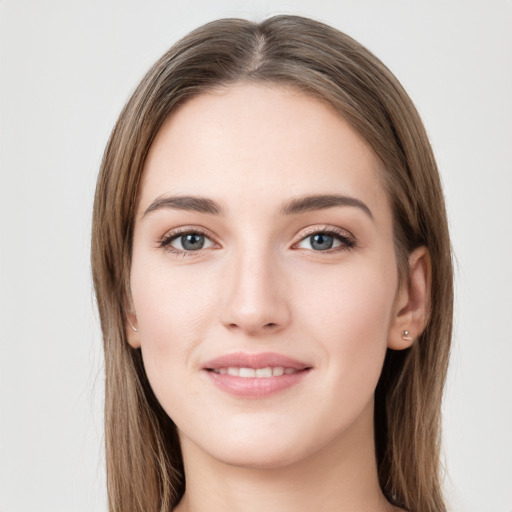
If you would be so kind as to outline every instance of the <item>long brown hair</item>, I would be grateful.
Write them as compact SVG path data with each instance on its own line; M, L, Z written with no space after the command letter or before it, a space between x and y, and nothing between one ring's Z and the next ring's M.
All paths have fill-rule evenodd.
M407 279L407 257L413 249L424 244L429 250L432 267L431 308L428 326L409 350L388 351L376 392L375 421L376 452L381 489L389 501L412 512L440 512L445 510L440 483L440 409L451 340L453 295L451 251L441 184L429 141L416 109L396 78L376 57L350 37L320 22L296 16L276 16L259 23L236 19L219 20L200 27L178 42L150 69L122 111L108 143L102 163L95 197L92 237L92 268L104 341L106 376L105 431L109 508L111 512L162 512L172 510L184 493L185 481L179 443L174 424L157 402L146 379L140 351L130 348L126 338L126 307L130 302L129 279L133 225L140 177L148 150L164 119L183 102L210 89L242 81L292 85L332 105L362 135L382 161L384 180L392 204L397 263L401 279Z

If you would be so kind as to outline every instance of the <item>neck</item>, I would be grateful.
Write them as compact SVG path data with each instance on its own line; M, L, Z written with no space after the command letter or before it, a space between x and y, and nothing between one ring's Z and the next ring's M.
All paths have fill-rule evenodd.
M307 457L282 467L259 468L228 465L208 455L190 440L182 436L181 442L186 476L186 492L175 511L180 512L224 512L228 510L234 512L292 512L316 510L323 512L381 512L395 510L384 498L378 482L373 431L373 403L368 406L356 423L340 436Z

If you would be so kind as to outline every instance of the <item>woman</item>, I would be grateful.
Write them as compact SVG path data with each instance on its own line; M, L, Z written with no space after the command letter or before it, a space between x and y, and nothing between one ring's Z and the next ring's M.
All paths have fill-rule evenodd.
M444 202L436 166L424 128L411 101L388 69L358 43L326 25L301 17L277 16L258 24L240 20L220 20L197 29L174 46L149 71L122 112L106 150L98 182L93 218L93 272L105 344L107 473L110 511L282 510L380 510L444 511L439 475L440 408L450 343L452 315L452 267Z

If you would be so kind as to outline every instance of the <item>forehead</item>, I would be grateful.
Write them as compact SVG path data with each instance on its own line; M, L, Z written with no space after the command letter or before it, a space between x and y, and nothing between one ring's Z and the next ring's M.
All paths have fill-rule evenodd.
M220 202L244 204L256 203L260 206L282 203L283 199L306 194L340 193L352 195L379 208L387 208L387 200L382 181L380 161L363 138L329 105L294 88L272 85L239 84L194 97L169 116L160 129L150 149L143 172L140 205L142 209L160 195L193 194L211 197Z

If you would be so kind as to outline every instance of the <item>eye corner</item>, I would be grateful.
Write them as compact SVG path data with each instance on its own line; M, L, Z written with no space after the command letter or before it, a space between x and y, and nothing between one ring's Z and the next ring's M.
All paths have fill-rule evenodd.
M204 229L196 226L184 226L169 230L162 236L156 240L157 247L175 255L182 256L196 256L200 254L204 254L205 250L221 248L221 246L211 234ZM196 243L199 244L194 248L195 243L192 237L198 237L203 240ZM175 241L178 241L178 246L173 245ZM191 238L187 243L186 236Z
M291 249L298 250L304 250L320 254L329 254L338 253L353 249L358 245L356 238L348 231L338 227L325 225L310 227L298 235L301 237L291 247ZM318 244L316 248L313 245L313 238L316 236L321 236L325 239L321 239L316 242ZM311 247L304 247L300 244L308 243L308 239ZM324 247L320 246L324 243Z

